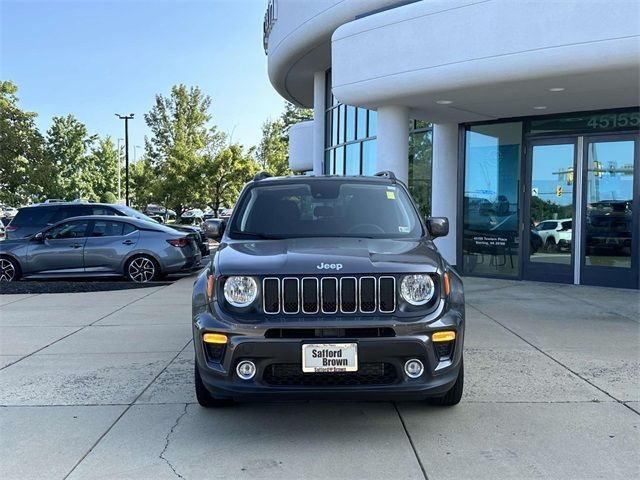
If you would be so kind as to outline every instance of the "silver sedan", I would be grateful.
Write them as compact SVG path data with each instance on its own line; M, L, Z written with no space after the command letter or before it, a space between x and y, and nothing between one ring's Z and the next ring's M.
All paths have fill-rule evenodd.
M101 216L84 216L65 219L26 239L7 240L0 242L0 281L14 281L24 277L54 277L125 276L133 282L150 282L163 275L191 269L200 265L201 257L194 234L185 234L165 226L129 217Z

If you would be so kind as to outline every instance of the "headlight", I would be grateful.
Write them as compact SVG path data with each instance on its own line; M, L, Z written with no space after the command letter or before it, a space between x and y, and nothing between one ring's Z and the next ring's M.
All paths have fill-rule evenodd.
M239 307L245 307L253 303L257 296L257 284L253 278L244 276L231 276L226 281L224 287L224 294L225 298L232 306Z
M419 306L428 303L433 297L435 290L433 281L429 275L425 274L414 274L412 275L406 275L401 282L401 294L402 298L412 305Z

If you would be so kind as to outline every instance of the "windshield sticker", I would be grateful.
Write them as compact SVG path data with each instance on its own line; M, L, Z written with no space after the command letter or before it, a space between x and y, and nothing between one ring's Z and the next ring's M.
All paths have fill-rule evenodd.
M410 228L409 227L399 226L399 232L402 233L408 233L410 232Z
M388 199L391 200L395 200L395 192L391 191L387 191L386 194Z

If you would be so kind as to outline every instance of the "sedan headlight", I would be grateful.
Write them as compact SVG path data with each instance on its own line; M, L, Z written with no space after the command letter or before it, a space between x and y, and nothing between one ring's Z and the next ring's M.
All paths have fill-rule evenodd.
M226 281L224 287L224 295L226 300L234 307L245 307L253 303L257 296L258 291L256 282L252 277L242 276L231 276Z
M412 305L418 306L427 304L433 297L435 290L434 284L432 278L426 274L415 274L404 276L401 282L400 292L403 299Z

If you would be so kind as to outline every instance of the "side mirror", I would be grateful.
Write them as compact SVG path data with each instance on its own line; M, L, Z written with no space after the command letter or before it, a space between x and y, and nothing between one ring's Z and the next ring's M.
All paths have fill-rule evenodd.
M33 240L39 243L43 243L44 239L44 235L42 232L38 232L33 236Z
M426 222L430 235L434 238L447 236L449 232L449 223L448 218L444 217L428 217Z
M204 222L205 235L207 238L215 240L220 240L224 232L225 228L225 221L218 219L211 219Z

